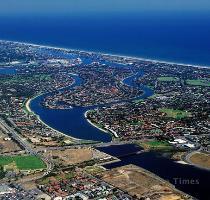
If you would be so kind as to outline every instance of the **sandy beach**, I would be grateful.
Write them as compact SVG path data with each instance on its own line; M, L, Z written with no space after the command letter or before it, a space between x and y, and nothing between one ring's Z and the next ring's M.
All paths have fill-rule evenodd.
M89 123L96 128L97 128L102 131L106 133L108 133L108 131L97 126L88 119L87 118L87 113L90 111L86 111L84 114L85 117L88 122Z
M175 62L171 62L162 60L154 59L150 59L139 57L130 56L107 53L102 52L86 51L79 49L73 49L60 47L52 46L48 45L50 46L36 44L24 42L19 41L1 40L0 41L3 42L11 42L15 44L20 44L29 45L34 47L43 48L54 49L66 51L84 52L92 54L100 54L108 56L113 56L126 59L132 59L142 61L146 61L155 63L166 64L177 65L185 67L184 66L199 68L210 69L210 66L205 66L193 64L183 63Z
M28 112L31 113L33 111L30 109L30 105L31 99L32 98L28 99L25 105Z
M100 130L113 136L113 134L115 138L118 138L119 137L116 133L111 130L109 130L103 129L99 127L93 123L88 119L87 118L87 114L89 111L90 110L86 111L84 115L86 119L88 122L89 123L93 126Z
M36 116L39 121L44 125L54 131L57 132L57 133L69 138L70 139L74 141L79 142L83 141L83 140L76 138L73 137L59 131L53 128L47 124L41 119L39 115L36 114L31 110L30 105L31 101L40 96L44 94L40 94L32 98L28 99L25 105L26 105L26 108L29 113L31 113Z

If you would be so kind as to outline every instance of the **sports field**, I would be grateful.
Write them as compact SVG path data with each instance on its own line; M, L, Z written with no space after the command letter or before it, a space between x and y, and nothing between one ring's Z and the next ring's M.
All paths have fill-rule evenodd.
M46 168L46 166L44 162L38 157L36 156L23 155L20 155L16 156L0 156L0 166L3 166L8 165L14 163L19 170L33 170Z
M210 88L210 80L200 79L196 79L192 80L188 79L187 81L186 79L186 83L189 85L198 86L209 86Z
M170 150L174 148L166 141L150 140L152 141L149 141L141 142L140 145L141 146L145 149L152 150Z
M160 112L166 113L166 116L170 118L179 119L186 118L184 117L189 117L190 115L190 113L186 111L178 110L163 108L164 109L160 109Z
M164 82L175 82L179 80L179 78L175 77L165 76L161 76L163 77L159 77L158 80Z

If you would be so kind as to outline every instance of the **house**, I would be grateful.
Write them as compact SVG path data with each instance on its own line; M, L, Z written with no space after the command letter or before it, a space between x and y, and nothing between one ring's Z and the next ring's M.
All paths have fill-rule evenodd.
M15 189L10 188L8 185L4 184L0 184L0 195L11 194L11 193L15 193Z

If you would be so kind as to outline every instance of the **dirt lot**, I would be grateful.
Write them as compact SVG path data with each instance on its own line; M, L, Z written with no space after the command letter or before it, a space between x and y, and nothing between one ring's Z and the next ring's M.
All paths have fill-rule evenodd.
M8 153L18 151L22 150L21 149L18 145L19 144L17 144L11 140L4 140L9 137L1 132L0 133L0 153Z
M49 155L53 157L53 159L65 166L68 165L80 163L92 159L93 155L93 153L91 149L86 148L83 148L79 149L73 149L57 150L49 151L45 154L48 155L49 157Z
M195 164L196 165L203 167L208 168L210 169L210 154L200 153L196 153L194 154L189 158L191 162Z
M131 195L136 195L138 198L143 197L147 197L151 199L152 200L181 200L188 199L179 192L174 190L171 185L164 181L158 177L136 166L132 165L128 165L122 167L116 168L106 172L102 173L102 179L107 182L123 190L128 192Z

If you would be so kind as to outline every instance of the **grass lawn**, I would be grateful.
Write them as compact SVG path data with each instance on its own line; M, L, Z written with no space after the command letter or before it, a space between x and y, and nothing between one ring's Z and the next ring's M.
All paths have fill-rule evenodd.
M73 171L66 173L61 172L63 173L59 173L55 174L53 173L48 176L45 177L37 181L38 184L41 185L47 185L51 182L59 181L64 180L69 180L75 177L75 172Z
M133 121L129 123L131 124L129 125L136 125L141 126L145 123L142 121Z
M86 168L85 166L85 171L90 174L95 175L96 175L100 174L106 170L102 167L100 166L87 166Z
M161 76L163 77L158 77L159 82L160 81L167 82L173 82L171 81L175 82L179 80L179 78L175 77L165 76Z
M134 103L138 104L139 103L143 103L145 101L142 99L136 99L138 100L133 100Z
M47 81L51 80L51 76L47 74L39 74L35 75L29 76L16 75L11 77L1 78L0 83L9 84L21 84L26 83L24 82L30 83L34 81Z
M166 141L163 141L153 140L151 141L141 142L140 145L141 146L145 149L149 149L162 150L170 150L174 148Z
M153 141L148 141L147 144L152 147L163 146L170 146L170 144L166 141L159 141L155 140Z
M167 117L177 119L181 119L187 117L191 116L190 115L190 113L186 111L178 110L163 108L164 109L160 109L160 112L166 113L167 115Z
M188 79L187 81L186 79L186 83L189 85L198 86L209 86L210 88L210 81L209 80L201 79L196 79L192 80Z
M19 156L0 156L0 166L4 166L12 163L13 162L14 162L19 170L33 170L46 168L46 166L45 164L39 157L35 156L21 156L17 155Z

